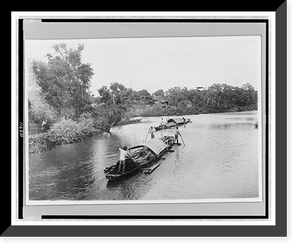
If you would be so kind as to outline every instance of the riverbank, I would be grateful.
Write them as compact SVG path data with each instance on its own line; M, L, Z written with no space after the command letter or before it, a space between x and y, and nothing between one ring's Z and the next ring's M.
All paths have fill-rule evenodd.
M93 119L89 118L90 119L84 119L78 122L74 121L70 119L63 119L59 122L56 123L46 132L31 134L29 136L29 153L40 153L52 149L54 146L59 145L75 143L80 142L84 139L97 134L101 134L107 131L107 128L103 129L95 128ZM152 107L136 107L130 111L130 115L134 117L138 116L141 117L149 117L172 116L182 116L204 114L208 114L207 111L203 111L197 110L191 107L183 109L177 108L176 107L164 108L156 107L155 109ZM232 112L253 111L252 107L248 107L243 109L223 111L216 111L210 113L223 113Z
M61 121L56 123L47 131L42 133L30 134L28 139L29 147L29 153L38 153L46 151L52 149L54 146L59 145L75 143L79 142L88 137L99 134L104 132L100 129L96 129L93 127L93 123L92 119L85 119L78 122L74 121L70 119L62 119Z
M143 105L144 106L140 105L141 106L136 106L132 108L130 112L133 117L149 117L170 116L181 116L192 115L207 114L220 113L235 112L252 111L257 110L256 106L251 106L235 107L226 109L224 108L214 109L210 109L196 108L191 106L189 107L178 107L174 106L164 107L157 105L149 106Z
M31 135L29 135L29 152L30 154L35 153L39 153L47 151L58 145L68 144L80 142L84 139L92 136L97 134L101 134L104 132L98 129L93 129L93 130L83 136L78 137L75 139L66 143L56 142L49 140L50 135L46 132L47 133L42 133Z

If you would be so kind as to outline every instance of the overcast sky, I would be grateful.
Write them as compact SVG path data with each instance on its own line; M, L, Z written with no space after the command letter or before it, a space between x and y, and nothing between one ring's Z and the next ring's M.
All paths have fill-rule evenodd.
M261 43L260 36L233 36L229 37L200 37L156 38L126 38L106 39L72 40L25 40L25 58L30 57L34 59L42 59L48 53L54 53L50 46L56 43L65 43L70 47L77 47L80 42L86 46L82 52L82 58L84 62L91 63L94 71L94 75L91 81L91 90L93 94L97 94L97 89L104 85L108 85L113 82L119 82L127 87L131 87L136 90L145 89L152 93L158 89L166 90L174 86L193 88L200 86L207 87L215 83L225 83L235 86L241 86L245 83L250 82L256 90L260 84L261 78Z

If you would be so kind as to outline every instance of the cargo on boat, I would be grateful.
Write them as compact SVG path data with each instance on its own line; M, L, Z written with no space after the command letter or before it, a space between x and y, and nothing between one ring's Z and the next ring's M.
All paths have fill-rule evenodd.
M125 159L125 165L123 173L119 173L118 168L120 161L113 165L104 169L104 171L108 180L116 180L131 176L141 170L144 169L147 174L151 172L160 165L162 160L162 156L166 153L174 146L175 140L173 136L165 136L162 138L158 138L149 140L143 143L129 148L128 150L130 157Z
M156 131L160 130L167 129L177 126L183 125L188 123L192 121L188 118L169 118L166 122L165 124L160 124L159 126L155 127L154 127Z

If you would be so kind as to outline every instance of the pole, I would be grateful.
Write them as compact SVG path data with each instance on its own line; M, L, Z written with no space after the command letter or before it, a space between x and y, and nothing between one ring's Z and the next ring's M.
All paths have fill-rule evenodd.
M145 139L144 142L146 142L149 132L148 131Z
M123 148L123 147L120 142L116 139L112 133L109 133L112 135L112 139L113 137L115 141Z
M184 145L186 145L181 135L182 134L179 134L181 138Z

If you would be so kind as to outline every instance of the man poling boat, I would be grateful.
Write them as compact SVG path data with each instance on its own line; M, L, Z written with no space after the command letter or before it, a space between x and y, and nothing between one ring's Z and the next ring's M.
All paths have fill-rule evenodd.
M180 136L184 145L185 145L185 143L178 129L178 127L176 127L175 130L175 143L179 144L178 136Z
M127 151L127 147L125 145L124 148L119 148L120 152L120 158L118 168L118 173L124 174L122 173L124 173L125 163L126 157L130 156L129 155Z
M145 142L146 142L148 135L151 134L151 139L154 139L155 137L155 131L153 127L154 126L151 126L147 133L146 137L144 141Z
M162 138L156 138L135 146L126 149L126 152L124 147L123 149L125 152L120 151L120 160L115 164L111 166L104 169L104 172L108 174L106 174L106 178L111 181L121 179L131 175L137 172L142 169L146 169L145 173L150 173L157 167L161 164L163 159L162 157L165 153L169 152L175 143L175 139L174 136L165 136ZM125 161L123 159L125 155ZM129 149L130 155L128 152Z
M153 127L154 126L151 126L148 133L150 133L151 137L151 139L154 139L155 137L155 131Z

